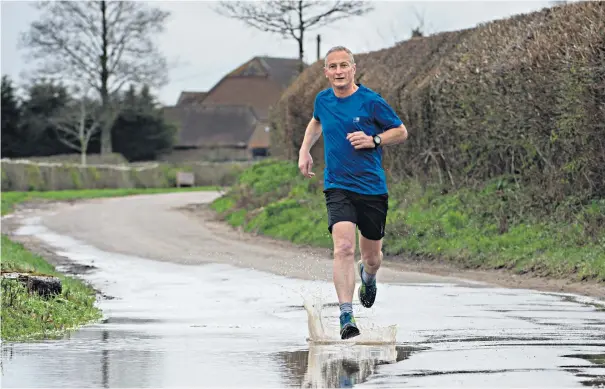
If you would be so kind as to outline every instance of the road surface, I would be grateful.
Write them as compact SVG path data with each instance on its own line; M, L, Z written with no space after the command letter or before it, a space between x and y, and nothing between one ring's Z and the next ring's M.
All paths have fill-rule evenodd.
M354 309L363 334L356 343L336 341L338 309L331 280L331 264L328 251L301 248L263 238L239 234L183 208L194 204L207 203L218 195L212 191L93 200L16 214L10 222L24 225L17 234L36 239L77 264L94 266L94 271L81 275L109 297L98 302L106 315L101 323L87 326L61 340L29 344L3 343L3 387L118 386L155 387L193 386L298 387L404 387L408 386L511 387L580 387L605 383L605 367L597 362L605 353L605 313L594 306L589 298L498 287L452 278L401 271L397 264L388 264L380 271L378 300L372 309L364 309L354 300ZM321 309L321 321L313 309Z

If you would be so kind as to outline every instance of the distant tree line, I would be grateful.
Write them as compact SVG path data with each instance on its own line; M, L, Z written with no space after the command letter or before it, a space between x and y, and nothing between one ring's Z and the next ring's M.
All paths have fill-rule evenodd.
M111 144L113 152L122 154L130 162L156 159L162 153L169 152L172 148L177 128L164 120L160 106L150 92L149 87L143 86L138 90L132 86L124 92L115 93L111 98L114 114L110 117L99 114L103 109L103 102L98 98L92 98L76 93L60 83L43 80L38 80L25 87L24 97L18 98L14 81L4 74L1 85L1 122L1 152L3 158L25 158L80 153L84 147L85 154L98 154L101 150L101 129L108 125L111 129Z

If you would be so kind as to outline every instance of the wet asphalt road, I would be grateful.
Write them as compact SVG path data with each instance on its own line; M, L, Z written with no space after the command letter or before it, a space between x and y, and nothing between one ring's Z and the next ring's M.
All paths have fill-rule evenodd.
M605 366L590 361L605 357L605 313L592 306L590 298L490 287L430 276L385 271L376 306L368 310L355 303L354 309L364 336L380 339L381 332L396 324L395 344L369 345L334 341L338 314L326 260L284 250L280 252L248 243L227 242L207 230L199 235L198 249L192 241L182 242L193 255L177 254L173 261L165 255L172 243L151 235L180 222L180 228L171 234L190 234L201 226L189 218L187 223L168 207L193 201L189 196L164 196L98 201L67 208L53 214L33 214L19 233L36 236L76 262L97 267L83 277L109 296L98 303L106 315L101 323L87 326L60 340L2 344L2 387L411 387L580 387L605 384ZM310 332L321 327L302 305L312 295L323 299L324 342L309 341ZM89 237L124 232L128 226L131 230L122 240L100 244ZM136 241L159 247L152 260L147 246L135 257ZM165 225L140 223L146 218L161 217L162 211L168 216ZM130 208L116 217L123 223L109 226L111 213ZM148 212L156 202L171 205L160 212ZM68 223L77 223L66 231Z

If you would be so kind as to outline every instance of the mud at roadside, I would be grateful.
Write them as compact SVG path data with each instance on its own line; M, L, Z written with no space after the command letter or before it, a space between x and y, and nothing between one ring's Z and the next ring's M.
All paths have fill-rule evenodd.
M66 257L58 254L50 247L34 236L22 235L15 235L15 231L21 226L20 218L15 218L13 214L9 214L2 218L1 227L2 234L6 235L14 242L21 244L26 249L34 254L43 258L50 264L54 266L56 270L65 275L72 276L86 274L94 270L95 266L78 264ZM24 216L34 212L49 211L58 207L74 203L74 201L64 202L34 201L20 204L16 206L14 212Z
M578 294L602 300L604 304L601 308L605 310L605 284L592 281L580 282L536 276L530 273L524 274L515 274L502 270L482 270L462 269L454 264L421 259L411 259L401 256L385 256L384 259L390 268L406 272L422 273L431 275L476 281L496 286L520 289L532 289L545 292ZM298 245L285 241L253 233L244 232L241 228L235 228L223 221L205 204L192 204L178 209L190 213L196 217L201 219L213 233L226 238L249 242L257 244L278 246L288 249L303 248L307 251L315 251L318 255L331 256L331 250Z

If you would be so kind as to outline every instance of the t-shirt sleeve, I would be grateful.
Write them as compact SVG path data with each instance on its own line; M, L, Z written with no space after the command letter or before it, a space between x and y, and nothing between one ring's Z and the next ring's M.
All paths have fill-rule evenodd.
M318 94L315 98L314 103L313 114L313 118L318 121L320 121L318 109L318 100L319 96Z
M377 96L373 104L373 109L374 119L382 132L389 130L387 129L398 127L403 124L403 123L394 110L381 96Z

